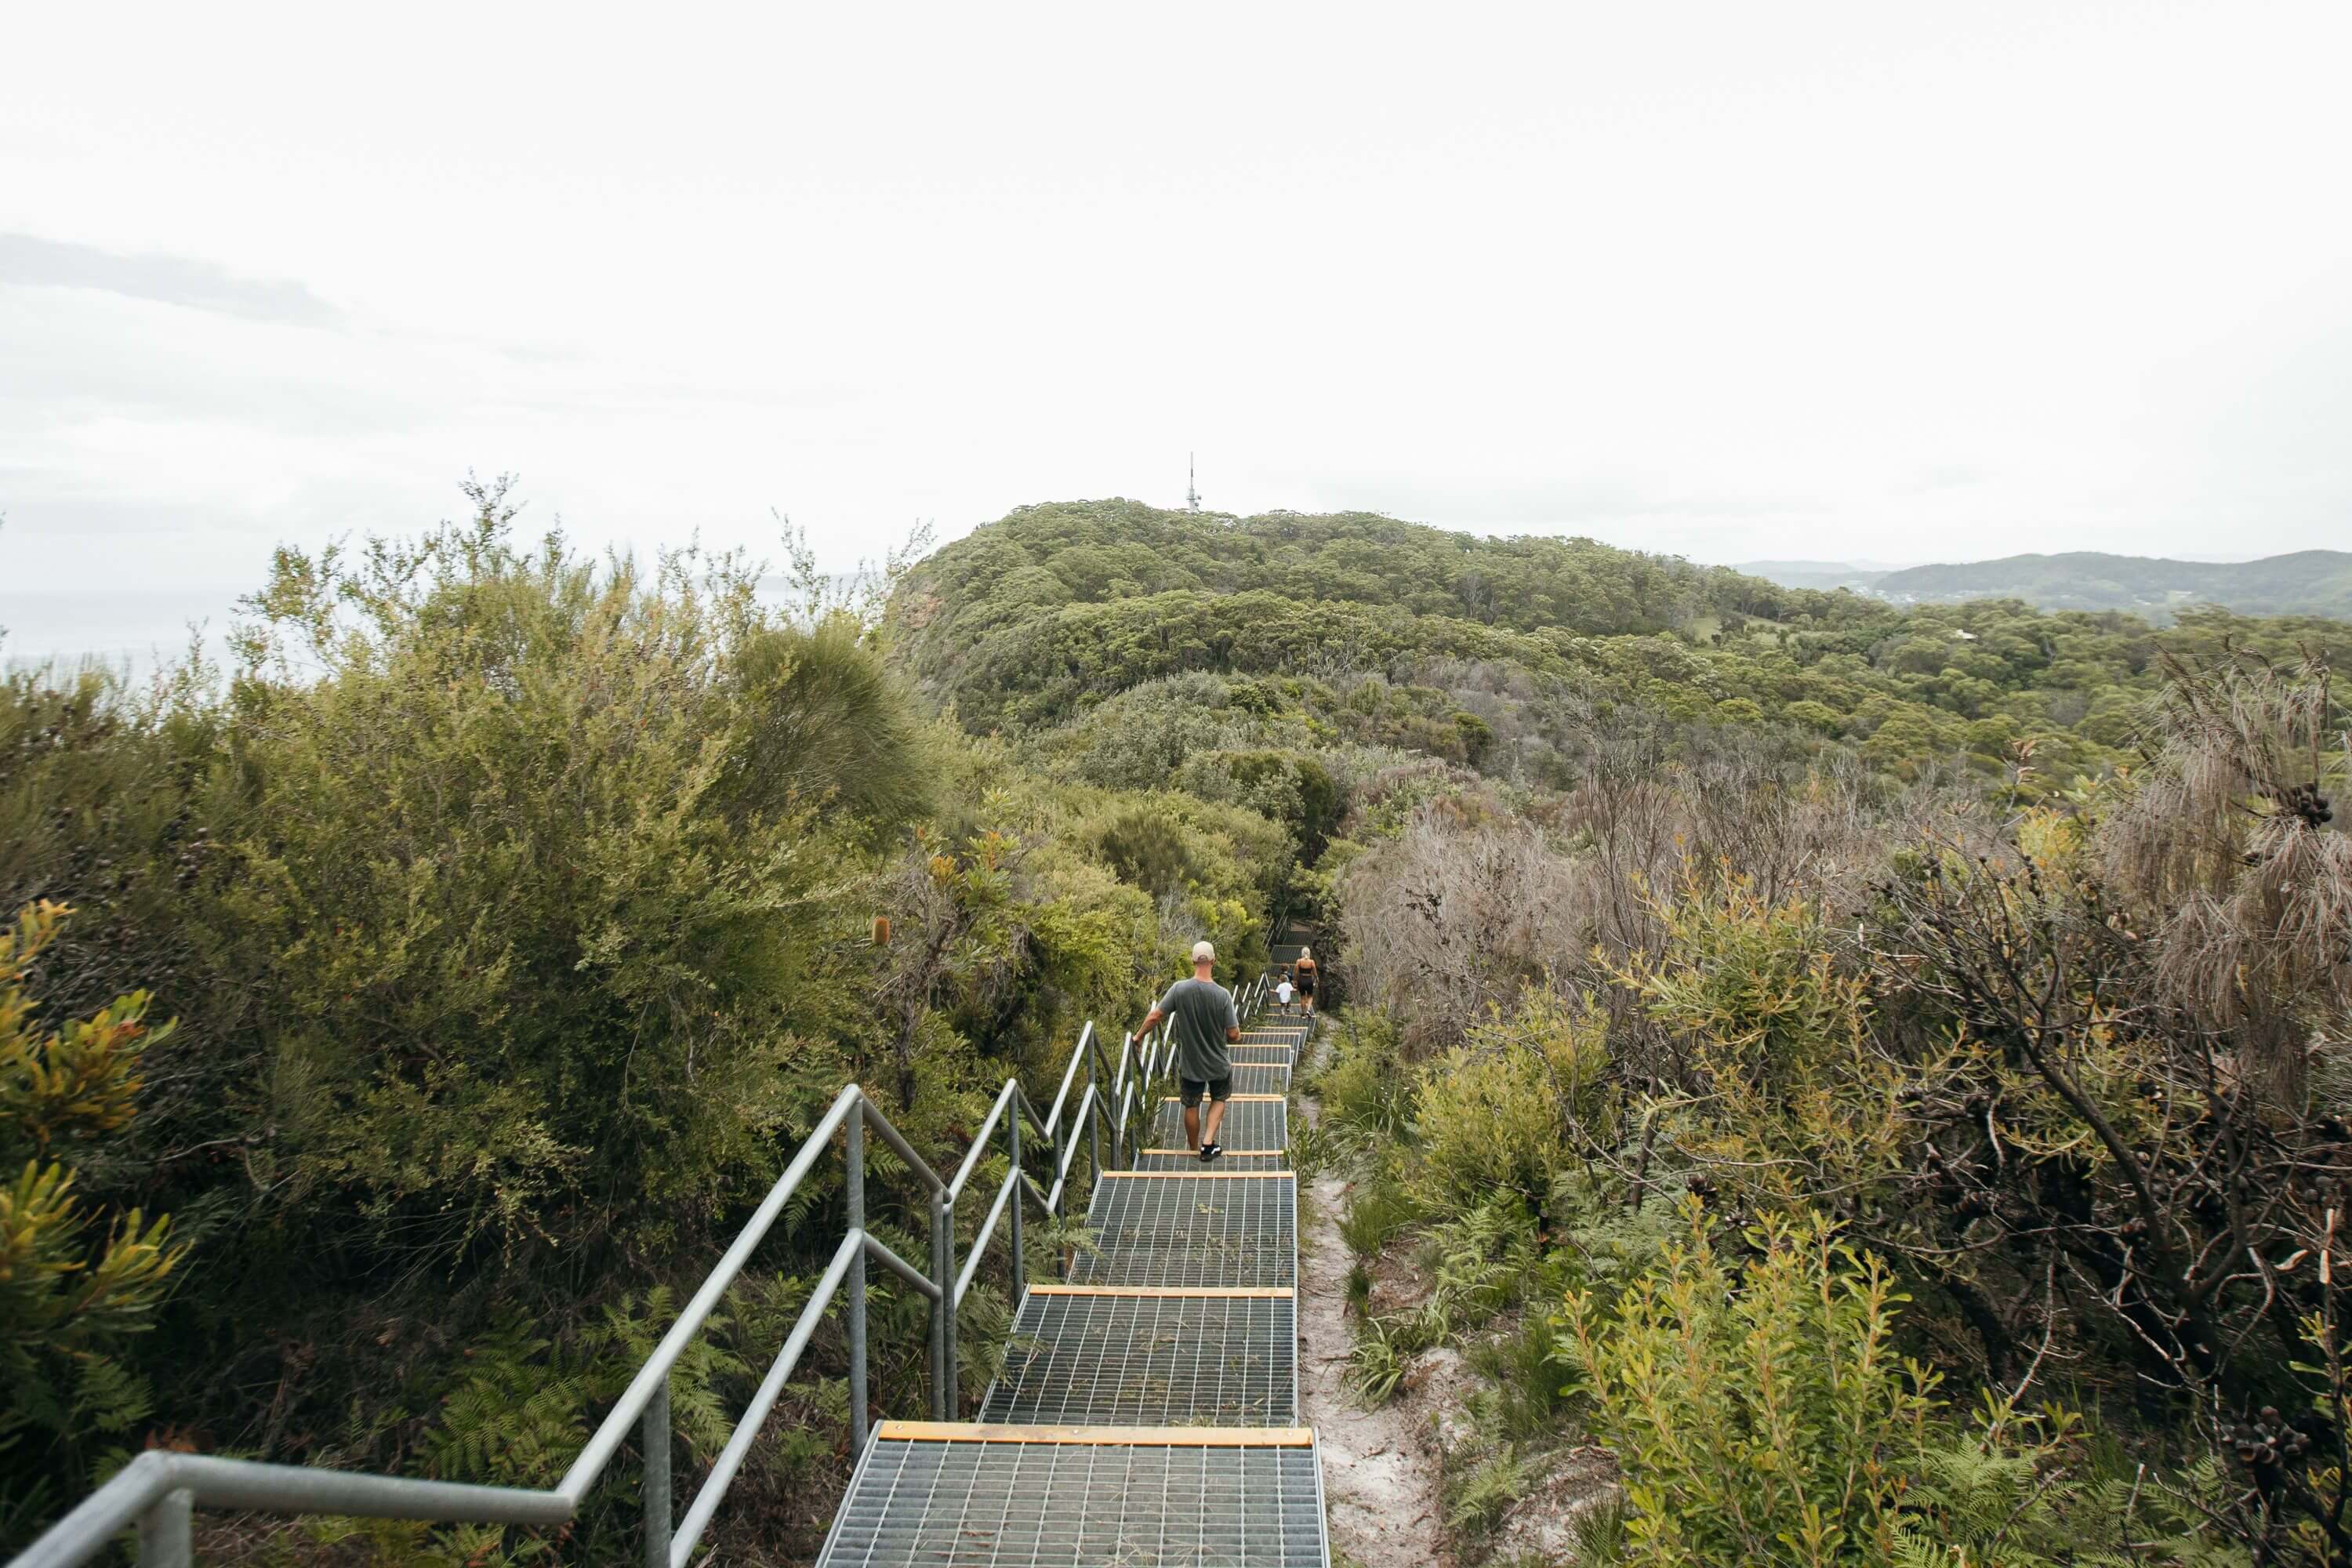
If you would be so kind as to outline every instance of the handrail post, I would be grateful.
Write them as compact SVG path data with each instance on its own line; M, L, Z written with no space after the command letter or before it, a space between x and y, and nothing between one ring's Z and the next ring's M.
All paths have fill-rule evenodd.
M166 1494L146 1509L138 1518L138 1568L191 1568L193 1562L193 1490L180 1489Z
M1074 1131L1066 1123L1057 1123L1052 1130L1053 1150L1053 1173L1056 1178L1063 1168L1063 1158ZM1048 1206L1048 1211L1057 1219L1066 1218L1067 1194L1066 1190L1057 1190L1057 1183L1048 1189L1054 1200Z
M1125 1169L1125 1156L1123 1151L1126 1118L1124 1098L1129 1046L1132 1037L1129 1035L1123 1037L1119 1057L1119 1067L1114 1072L1110 1111L1113 1169Z
M1010 1246L1012 1257L1012 1279L1011 1302L1013 1310L1017 1316L1025 1297L1025 1258L1023 1226L1022 1159L1019 1114L1007 1117L1007 1142L1010 1165L1008 1179L1013 1189L1010 1208Z
M644 1535L644 1561L647 1568L669 1568L673 1530L671 1459L672 1437L669 1378L665 1377L654 1392L641 1417L641 1439L644 1455L643 1499Z
M1081 1046L1087 1052L1087 1078L1088 1096L1092 1101L1087 1119L1089 1143L1090 1180L1098 1180L1102 1170L1101 1154L1101 1115L1097 1086L1098 1055L1089 1029L1082 1037Z
M849 1400L853 1458L863 1453L867 1438L868 1396L866 1286L868 1263L864 1236L866 1226L865 1190L864 1106L845 1122L845 1205L848 1227L860 1236L858 1251L846 1279Z
M940 1256L940 1279L943 1294L940 1333L942 1421L954 1421L960 1415L959 1369L957 1363L957 1310L953 1199L943 1190L937 1200Z
M931 1196L930 1256L934 1282L940 1287L940 1295L933 1303L930 1340L931 1402L933 1420L947 1420L943 1345L947 1322L952 1311L953 1279L944 1258L941 1237L944 1194L935 1192Z

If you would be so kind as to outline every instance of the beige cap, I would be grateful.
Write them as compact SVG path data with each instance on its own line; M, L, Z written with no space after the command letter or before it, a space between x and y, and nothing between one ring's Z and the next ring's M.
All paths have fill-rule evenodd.
M1196 963L1215 961L1215 952L1213 944L1204 940L1194 943L1192 949L1192 959Z

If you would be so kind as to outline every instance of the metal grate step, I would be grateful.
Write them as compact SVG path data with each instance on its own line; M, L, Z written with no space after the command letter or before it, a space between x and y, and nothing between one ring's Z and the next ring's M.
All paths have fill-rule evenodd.
M1221 1127L1221 1141L1232 1147L1254 1149L1286 1148L1286 1106L1280 1100L1228 1101L1227 1114ZM1182 1124L1181 1104L1171 1099L1160 1106L1153 1121L1150 1148L1181 1148L1187 1143Z
M1195 1152L1186 1149L1146 1150L1138 1153L1133 1169L1148 1172L1218 1171L1263 1171L1286 1168L1286 1150L1238 1149L1227 1144L1215 1163L1203 1165Z
M885 1422L861 1461L817 1568L1092 1568L1111 1563L1161 1568L1327 1568L1319 1468L1310 1434L1266 1432L1246 1446L1230 1439L1255 1435L1119 1432L1011 1436L943 1438L901 1435L956 1429Z
M1035 1287L1027 1295L1014 1326L1014 1347L984 1399L981 1421L1014 1423L1258 1426L1286 1425L1296 1420L1296 1303L1290 1293L1097 1292L1073 1287Z
M1296 1286L1296 1178L1287 1171L1264 1174L1108 1174L1097 1184L1087 1221L1096 1250L1079 1252L1069 1277L1073 1284L1181 1287L1245 1287Z
M1290 1068L1286 1065L1257 1065L1235 1061L1233 1065L1232 1094L1284 1094L1287 1091Z

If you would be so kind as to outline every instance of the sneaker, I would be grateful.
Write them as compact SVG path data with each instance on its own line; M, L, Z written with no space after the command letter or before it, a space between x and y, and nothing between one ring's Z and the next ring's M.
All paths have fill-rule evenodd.
M1221 1144L1212 1142L1203 1145L1200 1152L1200 1158L1204 1164L1213 1162L1223 1152Z

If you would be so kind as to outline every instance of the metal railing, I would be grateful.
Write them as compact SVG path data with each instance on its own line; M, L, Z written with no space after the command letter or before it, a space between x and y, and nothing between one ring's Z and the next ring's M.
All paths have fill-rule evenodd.
M1132 1158L1132 1111L1151 1112L1149 1089L1174 1068L1172 1030L1142 1042L1128 1034L1109 1071L1090 1021L1083 1029L1049 1112L1041 1118L1017 1079L1008 1079L953 1178L942 1181L856 1083L845 1086L556 1486L545 1490L436 1481L154 1450L142 1452L15 1559L8 1568L73 1568L96 1557L124 1530L136 1527L139 1568L190 1568L194 1508L517 1526L557 1526L570 1521L635 1426L643 1443L644 1562L647 1568L685 1568L835 1297L845 1292L852 1451L863 1452L869 1434L866 1291L869 1263L880 1264L932 1303L929 1372L933 1418L959 1415L956 1319L992 1238L1008 1216L1014 1310L1026 1292L1021 1195L1057 1220L1065 1214L1074 1164L1083 1146L1093 1174ZM844 1141L845 1234L736 1427L681 1517L673 1514L671 1372L838 1132ZM877 1135L922 1186L930 1214L930 1268L918 1269L866 1228L865 1136ZM956 1268L956 1207L1002 1124L1008 1169L961 1271ZM1024 1121L1053 1152L1053 1184L1043 1188L1023 1167ZM1254 1017L1266 991L1262 978L1235 995L1243 1018ZM1110 1140L1112 1166L1102 1163L1104 1134ZM1085 1085L1071 1104L1082 1067Z

